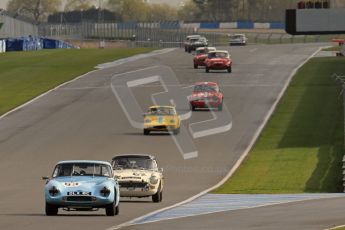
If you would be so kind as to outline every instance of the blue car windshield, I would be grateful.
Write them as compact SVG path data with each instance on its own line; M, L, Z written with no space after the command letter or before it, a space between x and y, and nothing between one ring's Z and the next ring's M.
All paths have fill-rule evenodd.
M76 176L87 176L108 177L112 177L112 171L110 166L105 164L89 163L65 163L61 164L58 164L55 169L53 173L53 178L57 177Z

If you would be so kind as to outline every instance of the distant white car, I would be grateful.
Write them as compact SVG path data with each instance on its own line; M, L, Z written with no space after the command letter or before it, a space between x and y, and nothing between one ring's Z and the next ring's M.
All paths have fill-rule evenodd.
M248 38L244 35L246 34L233 34L235 35L230 35L229 41L229 45L231 46L236 45L243 45L243 46L247 44L247 42Z
M201 35L191 35L187 36L184 42L184 46L185 52L188 52L188 47L193 39L196 39L197 40L201 38Z
M152 196L152 201L157 203L162 201L164 181L163 176L163 169L158 169L157 163L155 157L150 155L134 154L130 154L126 155L121 155L115 156L112 160L112 165L114 170L114 174L119 184L120 188L120 197L137 197L139 198Z

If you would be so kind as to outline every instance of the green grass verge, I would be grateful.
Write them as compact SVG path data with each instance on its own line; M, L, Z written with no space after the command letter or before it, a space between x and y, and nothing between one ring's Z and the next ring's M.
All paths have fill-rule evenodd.
M279 104L274 114L263 131L255 146L245 161L229 181L214 192L219 193L268 194L276 193L331 192L342 192L343 127L343 118L342 97L339 97L341 89L330 77L333 73L345 74L345 58L332 58L313 58L298 71Z
M338 46L334 46L332 47L326 48L321 51L340 51L340 47Z
M154 49L148 48L117 48L115 49L92 49L70 50L46 50L31 52L13 52L5 53L0 55L0 115L55 87L60 84L73 79L78 76L93 70L95 65L127 57L141 53L152 51Z

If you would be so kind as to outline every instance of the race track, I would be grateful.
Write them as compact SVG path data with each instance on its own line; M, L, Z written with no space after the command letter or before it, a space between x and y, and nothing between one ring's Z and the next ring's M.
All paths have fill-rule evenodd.
M344 224L344 212L345 198L333 198L331 199L324 199L290 203L264 207L252 208L240 210L216 213L205 215L196 216L158 222L140 225L136 225L122 228L124 230L151 230L170 229L197 230L206 230L210 229L225 230L298 230L323 230Z
M0 188L0 230L15 229L37 230L50 229L98 229L103 230L120 224L147 213L182 201L216 184L226 175L249 144L258 128L275 101L292 71L318 49L319 45L307 44L293 45L256 46L225 48L230 50L234 63L232 75L224 72L206 74L204 69L193 70L192 65L192 56L179 49L172 52L97 71L54 91L0 120L0 180L2 184ZM232 129L228 132L207 137L195 139L194 143L198 151L198 158L184 160L171 137L167 135L142 136L142 130L133 128L122 110L110 86L112 76L152 66L168 66L173 70L182 86L187 86L199 81L215 81L220 84L224 93L226 106L232 115ZM94 159L110 161L114 155L125 153L148 153L156 156L161 167L165 168L165 186L163 202L159 204L151 203L150 199L123 200L120 205L120 215L115 217L106 217L103 210L92 213L73 213L61 212L59 217L46 217L44 213L44 200L42 176L50 175L55 164L58 160L75 159ZM140 106L145 110L151 103L151 94L163 91L162 87L154 85L137 87L134 91ZM209 112L193 112L192 118L183 124L211 119ZM155 67L147 74L160 75Z

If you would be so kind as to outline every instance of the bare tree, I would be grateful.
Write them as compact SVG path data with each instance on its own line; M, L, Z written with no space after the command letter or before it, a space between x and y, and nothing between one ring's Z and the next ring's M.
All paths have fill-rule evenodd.
M32 18L35 22L39 22L45 20L47 16L48 15L57 11L61 8L62 2L61 0L10 0L7 6L7 10L14 13Z
M190 2L184 3L186 4L179 8L178 13L178 18L179 20L188 21L193 21L197 20L197 19L201 12L200 8L192 1L188 1Z
M65 11L83 10L85 10L90 9L93 5L94 0L67 0L65 7Z
M147 13L148 7L147 3L146 3L141 0L109 0L107 5L109 9L118 13L119 13L124 21L146 21L147 17Z
M150 4L148 9L147 18L148 21L172 21L177 19L177 9L167 4Z

